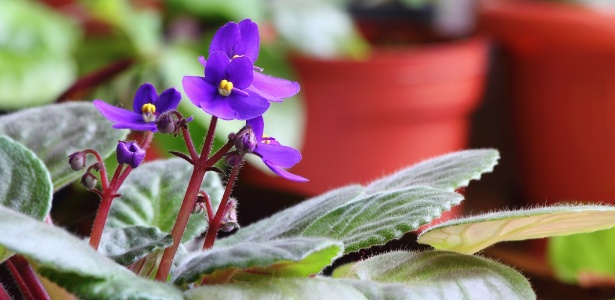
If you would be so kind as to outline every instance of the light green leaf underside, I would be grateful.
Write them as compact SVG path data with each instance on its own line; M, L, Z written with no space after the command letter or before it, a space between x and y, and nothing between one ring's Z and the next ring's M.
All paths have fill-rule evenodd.
M142 164L132 172L118 191L122 196L115 199L112 205L107 223L110 228L120 228L134 225L156 227L162 232L171 232L180 208L189 181L192 173L192 166L187 162L179 158L161 160ZM207 192L211 200L214 212L218 206L223 193L223 187L219 176L214 172L208 172L200 188ZM190 240L205 231L207 227L207 221L204 213L190 215L191 216L182 240Z
M248 243L191 254L183 260L174 275L176 284L183 284L193 282L207 274L208 282L214 282L218 276L223 276L229 272L233 273L233 281L267 280L273 277L306 277L317 274L325 267L329 265L343 253L343 246L342 242L320 238L295 238L275 240L261 243Z
M225 246L245 242L257 242L286 237L294 237L301 236L308 226L320 218L339 209L338 213L346 209L355 209L350 203L362 201L366 204L370 203L364 199L373 199L372 195L383 192L392 194L395 190L421 186L433 187L451 192L460 187L468 184L470 180L479 178L482 173L491 171L497 162L499 155L497 150L470 150L453 153L425 161L377 181L365 187L358 185L352 185L333 190L317 197L310 199L251 225L240 229L237 233L216 243L216 246ZM427 213L424 216L424 223L433 214ZM393 228L400 224L388 224ZM347 251L352 248L345 245ZM379 220L370 220L376 222Z
M593 277L598 278L602 277L612 280L615 276L615 240L615 228L612 229L599 231L590 233L553 237L549 239L548 248L548 256L550 264L553 268L558 278L569 283L575 283L584 277L589 278Z
M479 257L441 251L413 252L403 252L399 251L376 256L355 264L350 268L360 280L348 280L344 281L367 295L369 299L518 299L522 300L535 299L536 297L529 283L521 274L510 268L493 261Z
M50 176L42 161L39 160L34 153L25 147L6 136L0 135L0 205L30 216L39 220L43 220L48 214L51 208L52 194L52 185ZM0 246L0 262L9 258L13 253Z
M375 245L383 244L393 239L400 238L403 234L417 229L421 226L440 216L443 212L460 203L464 198L459 194L426 187L415 187L413 188L403 189L387 193L385 192L377 193L347 204L315 220L303 231L302 236L325 237L343 241L345 246L345 253L352 252Z
M51 175L55 191L82 176L84 172L74 172L68 163L68 156L74 152L86 149L94 149L104 158L112 154L116 147L117 141L125 138L128 132L127 130L119 130L111 128L111 122L102 117L96 108L90 102L73 102L61 104L55 104L28 109L0 117L0 134L8 135L16 141L21 143L33 151L45 164ZM93 158L89 155L88 162L93 163Z
M615 207L607 206L591 205L565 206L558 206L537 208L515 211L496 212L448 221L435 226L424 231L419 237L418 242L428 244L437 249L469 254L474 253L501 241L513 241L589 232L615 227Z
M127 266L134 263L145 256L158 250L166 248L172 244L172 235L161 232L157 227L131 226L130 227L114 228L106 228L103 233L99 247L99 252L104 255L112 259L122 265Z
M111 260L99 254L83 241L56 227L49 225L0 206L0 244L10 250L25 256L30 260L35 262L38 267L38 272L83 299L184 299L179 291L167 285L143 279L133 274Z

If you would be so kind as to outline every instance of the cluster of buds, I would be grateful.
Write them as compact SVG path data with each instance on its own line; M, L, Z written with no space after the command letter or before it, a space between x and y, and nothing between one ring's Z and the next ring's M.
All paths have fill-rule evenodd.
M186 124L193 118L184 119L182 115L178 112L174 110L170 110L172 111L167 111L162 114L157 118L156 123L156 127L159 132L165 134L170 134L179 135L181 128L187 128Z
M258 142L253 130L252 130L250 126L245 126L236 134L231 132L228 137L230 142L234 143L235 151L232 151L226 154L224 158L226 164L233 167L239 165L243 163L245 154L249 153L253 153L257 146Z

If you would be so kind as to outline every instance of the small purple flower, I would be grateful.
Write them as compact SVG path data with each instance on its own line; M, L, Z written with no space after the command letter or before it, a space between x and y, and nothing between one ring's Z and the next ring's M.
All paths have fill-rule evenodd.
M220 28L215 34L210 45L209 51L210 55L215 52L222 52L232 59L239 57L247 57L252 63L256 63L259 53L260 41L258 25L249 19L246 19L238 23L229 22ZM271 102L281 102L283 98L291 97L299 92L300 88L298 83L266 75L261 73L262 69L254 66L254 79L248 90L253 91ZM199 60L204 67L208 64L204 57L199 57Z
M129 142L119 141L116 150L118 164L129 164L133 168L137 168L145 158L146 152L145 150L140 148L135 142Z
M300 161L302 158L300 152L294 148L282 145L273 138L264 136L264 122L262 116L246 121L247 126L251 128L257 140L257 144L252 153L253 153L260 157L267 167L280 176L291 181L302 182L309 181L305 178L291 173L282 168L290 168Z
M238 57L231 60L223 52L214 52L209 57L208 65L205 69L205 77L193 76L185 76L182 81L185 93L194 105L202 108L207 113L222 119L229 120L247 120L260 116L269 108L270 104L267 100L253 91L246 89L252 84L253 78L253 66L251 61L246 57Z
M176 109L181 99L181 94L174 88L167 89L158 96L155 88L150 83L144 83L136 92L133 103L133 111L131 111L114 106L100 100L94 100L93 103L103 116L114 123L113 128L120 129L127 129L157 132L156 121L157 117L164 112Z

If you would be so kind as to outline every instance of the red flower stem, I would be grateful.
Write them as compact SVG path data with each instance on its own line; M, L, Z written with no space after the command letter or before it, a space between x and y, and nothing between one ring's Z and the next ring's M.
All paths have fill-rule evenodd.
M110 184L111 186L115 186L119 176L120 175L123 168L124 164L119 164L115 171Z
M183 127L182 128L182 134L184 139L192 161L196 161L198 159L198 155L195 148L194 144L187 128Z
M211 166L212 166L222 158L234 145L234 143L229 141L228 143L227 143L221 148L213 155L207 160L207 164Z
M222 199L217 211L214 219L209 221L209 225L203 247L204 250L213 247L218 232L220 228L222 219L228 211L227 204L230 198L230 194L234 185L235 180L241 167L241 164L237 164L239 165L234 166L229 177Z
M12 300L10 296L8 294L6 290L2 284L0 284L0 300Z
M152 141L154 133L151 131L147 131L145 134L145 135L139 146L144 150L147 150L149 147Z
M172 262L180 243L193 208L207 169L213 165L208 159L210 153L217 124L217 117L212 116L210 124L203 146L200 157L194 161L194 168L181 206L178 215L171 233L173 241L172 246L165 249L157 272L155 278L156 280L166 282Z
M82 152L86 154L91 154L95 156L100 166L99 170L102 188L104 190L108 188L109 187L108 182L106 170L102 159L98 153L98 152L92 149L87 149L83 151Z
M207 212L207 217L209 223L214 217L214 215L211 203L210 197L206 193L202 193L202 194L205 199L205 203Z
M48 300L50 298L36 274L23 256L19 255L15 255L6 261L9 268L26 299L35 299Z

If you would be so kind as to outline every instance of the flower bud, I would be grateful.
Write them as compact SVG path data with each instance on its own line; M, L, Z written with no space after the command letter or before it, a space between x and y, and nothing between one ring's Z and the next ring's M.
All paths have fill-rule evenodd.
M156 124L157 128L160 133L167 134L175 133L177 129L176 121L173 118L170 113L165 113L161 115L157 118Z
M252 153L255 148L257 144L256 138L252 129L248 127L245 127L236 134L234 142L236 150L242 153Z
M89 189L93 189L95 188L97 183L97 179L93 174L88 172L83 175L81 179L81 184L87 188Z
M193 214L199 214L205 211L206 208L205 203L196 201L191 212Z
M227 165L233 167L238 165L242 163L243 161L243 155L236 151L233 151L228 153L224 156L224 160Z
M138 167L144 159L146 154L145 150L141 149L135 142L129 142L119 141L116 150L118 164L129 164L133 168Z
M83 170L86 166L87 163L86 154L82 152L75 152L69 156L69 163L70 165L72 170L77 171Z
M227 213L223 218L221 222L221 225L220 230L224 232L229 232L235 229L240 227L237 221L237 203L235 199L229 199L229 204L230 208Z

